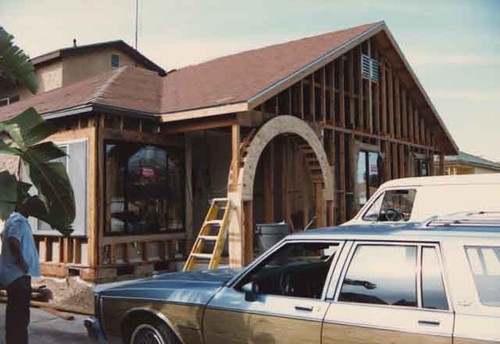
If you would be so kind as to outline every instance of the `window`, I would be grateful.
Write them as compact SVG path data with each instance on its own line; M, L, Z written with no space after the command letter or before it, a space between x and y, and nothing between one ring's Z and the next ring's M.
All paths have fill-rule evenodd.
M363 220L368 221L407 221L410 219L416 194L416 189L400 189L398 190L388 190L383 193L385 194L380 195L370 207L363 216Z
M474 247L466 247L466 252L470 268L473 274L474 280L480 301L484 305L489 306L500 307L500 247L494 247L480 246Z
M79 236L86 234L87 214L87 140L67 143L57 145L68 155L53 161L64 163L63 164L66 168L74 192L75 202L75 208L76 212L73 227L74 231L72 235ZM44 222L30 217L31 228L36 229L35 234L52 235L61 235L58 231L51 229L49 225ZM28 172L23 168L21 171L22 179L30 183Z
M448 309L448 304L439 262L437 252L435 247L422 247L422 307L424 308L446 310Z
M355 187L358 204L360 206L364 205L369 198L375 193L380 183L378 163L378 152L359 151L358 158L356 180L356 185Z
M114 68L118 68L120 65L120 56L116 54L112 54L111 57L111 66Z
M0 99L0 107L9 105L18 101L20 100L19 95L15 95L15 96L8 97Z
M58 162L63 164L67 171L71 181L71 179L72 179L69 173L68 168L68 156L64 156L57 159L54 159L53 162ZM52 228L46 223L42 221L37 221L37 227L36 227L38 231L43 231L52 230ZM69 154L68 149L68 145L60 145L59 147L64 153ZM77 198L75 196L75 210L79 209L76 205ZM74 184L72 181L72 185L74 188Z
M415 170L415 176L427 176L431 175L430 170L430 164L428 159L416 159L415 164L416 169Z
M140 144L123 142L117 143L107 142L106 147L106 174L106 234L138 234L173 231L182 231L184 227L183 213L184 205L184 187L182 151L172 148L168 149Z
M320 299L330 266L339 247L337 243L309 243L294 243L288 244L282 247L264 261L252 271L239 283L238 288L249 282L254 282L257 286L260 294L277 295L311 298Z
M342 285L339 297L339 301L403 306L409 306L413 307L417 306L416 274L417 260L417 246L390 245L358 245L355 252Z

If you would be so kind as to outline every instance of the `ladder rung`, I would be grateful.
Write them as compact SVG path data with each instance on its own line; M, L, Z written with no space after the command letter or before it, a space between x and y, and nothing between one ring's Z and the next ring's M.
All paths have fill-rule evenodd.
M228 198L214 198L213 197L212 202L227 202L228 200Z
M222 221L223 220L210 220L205 222L206 224L210 224L221 225Z
M192 256L196 258L203 259L211 259L213 255L212 254L198 253L193 253Z
M218 236L202 235L200 235L199 238L203 240L210 241L216 241L218 237Z

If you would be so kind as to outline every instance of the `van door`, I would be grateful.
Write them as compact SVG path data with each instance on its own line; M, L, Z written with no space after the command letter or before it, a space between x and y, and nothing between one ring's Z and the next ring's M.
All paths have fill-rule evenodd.
M331 286L328 295L332 300L323 324L322 343L344 343L348 344L379 343L428 343L451 344L454 317L445 287L442 271L442 266L437 244L357 242L352 251L343 272L338 286Z

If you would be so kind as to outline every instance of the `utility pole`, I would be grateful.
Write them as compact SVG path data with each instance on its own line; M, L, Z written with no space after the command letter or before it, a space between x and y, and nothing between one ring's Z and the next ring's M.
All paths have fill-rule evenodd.
M135 0L135 36L135 49L137 52L138 46L138 23L139 19L138 14L138 6L139 0Z

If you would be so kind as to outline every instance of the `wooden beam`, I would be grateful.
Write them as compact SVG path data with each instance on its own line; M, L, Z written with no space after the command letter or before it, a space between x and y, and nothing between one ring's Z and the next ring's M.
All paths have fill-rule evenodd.
M330 90L330 99L331 105L330 103L331 115L331 120L328 124L335 125L335 120L336 116L335 109L335 87L336 89L335 80L335 63L331 61L331 74L330 79L331 77Z
M362 55L361 46L358 46L356 50L358 52L359 56L358 60L359 66L358 71L359 75L358 80L358 126L360 129L364 128L364 80L362 72L361 63L361 57Z
M387 80L388 74L385 65L381 64L381 72L382 76L381 81L382 82L381 89L381 94L379 98L381 102L381 132L384 136L388 134L387 118L388 118L387 94Z
M320 100L320 122L325 123L326 123L326 67L322 67L320 70L321 79L320 82L321 83L320 88L321 95Z
M237 124L233 124L232 127L232 187L235 188L237 187L238 183L240 164L240 147L241 143L240 134L240 126Z
M354 50L351 50L348 55L348 82L349 102L350 106L349 107L349 118L350 128L355 128L355 115L356 117L355 110L354 85Z
M316 112L315 91L315 75L313 72L310 76L310 78L309 95L310 99L309 104L309 112L310 116L311 116L309 120L313 122L316 122Z
M339 171L339 183L340 189L339 191L340 195L339 199L340 215L340 219L341 223L345 223L347 219L346 200L346 165L345 142L345 133L338 133L339 141L339 167L338 165Z
M400 84L399 77L396 76L394 81L395 93L395 116L396 128L396 132L395 136L398 138L402 138L402 126L401 111Z
M304 119L305 115L304 102L304 81L302 80L300 80L299 85L300 85L299 90L299 106L300 118L303 119Z
M395 136L395 124L394 103L394 94L393 77L392 72L389 68L388 71L388 106L389 114L388 112L389 120L389 132L391 137L394 138Z
M341 127L345 128L346 126L346 121L345 100L345 85L346 85L345 81L344 68L345 62L342 56L339 60L340 67L339 74L339 84L340 82L339 89L339 93L340 99L339 103L340 113L340 123Z
M323 195L323 188L322 183L315 183L314 185L315 189L316 209L316 227L324 227L325 225L325 203Z
M232 117L230 118L223 118L203 120L194 122L186 122L164 125L161 128L161 133L164 135L172 135L182 133L212 129L228 127L238 122Z
M402 133L401 137L404 139L408 139L408 131L407 118L408 120L407 111L407 97L406 90L402 88L401 92L402 102L401 106L402 108L402 115L401 113L402 121Z

